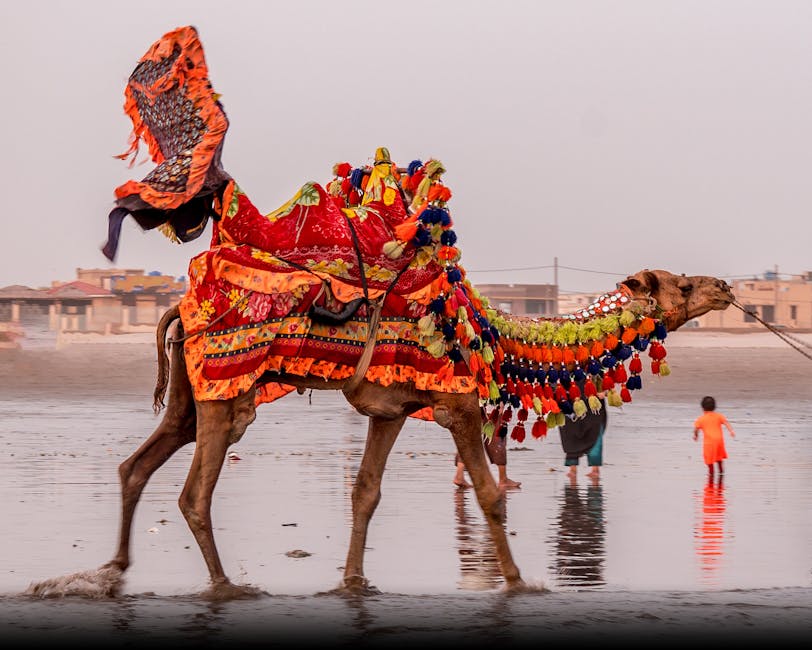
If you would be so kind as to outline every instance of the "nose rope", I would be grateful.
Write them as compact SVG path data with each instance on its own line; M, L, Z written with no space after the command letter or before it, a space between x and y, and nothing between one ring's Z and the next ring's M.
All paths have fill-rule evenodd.
M812 361L812 355L801 349L796 343L808 348L812 348L809 344L785 332L782 332L762 319L753 311L747 309L735 300L731 304L746 314L751 316L797 351Z

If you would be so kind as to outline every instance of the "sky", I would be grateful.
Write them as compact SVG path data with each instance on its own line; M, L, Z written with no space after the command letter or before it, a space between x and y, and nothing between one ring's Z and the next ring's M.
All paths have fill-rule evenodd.
M0 287L19 284L36 288L76 278L76 268L134 268L186 276L189 259L209 246L209 230L196 241L179 245L126 219L115 264L101 254L116 187L130 179L140 180L153 168L149 160L132 168L114 156L127 150L131 123L123 111L124 87L140 56L163 34L185 24L198 28L212 80L232 124L225 138L223 164L263 214L280 207L305 181L329 182L333 163L367 164L378 146L387 146L398 165L437 157L448 169L443 179L453 192L450 207L465 269L474 283L557 282L563 292L601 292L644 267L730 279L757 276L777 268L782 277L812 271L812 2L801 0L410 0L403 2L312 0L29 1L0 3L0 135L5 146L0 166L4 244L0 262Z

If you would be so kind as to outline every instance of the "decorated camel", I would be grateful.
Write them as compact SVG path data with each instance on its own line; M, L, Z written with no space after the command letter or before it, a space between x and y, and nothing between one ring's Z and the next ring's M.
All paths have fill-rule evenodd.
M337 590L358 593L374 591L364 574L364 549L389 454L408 416L431 420L449 430L468 472L491 534L506 589L528 589L513 558L503 526L503 497L489 470L481 440L510 425L521 438L527 424L533 437L601 408L600 393L614 406L632 401L632 392L642 388L643 360L654 375L669 374L664 343L667 332L710 310L726 308L734 299L726 282L710 277L676 275L664 270L644 270L626 279L587 308L562 318L520 318L495 310L467 279L448 207L451 191L443 182L444 165L435 159L398 168L384 147L377 150L372 165L336 164L328 184L307 183L281 208L263 215L219 163L228 120L209 79L197 31L185 26L165 35L141 58L127 85L125 109L134 121L132 152L143 138L157 167L141 182L130 181L116 190L117 205L110 215L106 256L115 259L122 219L131 215L143 229L157 228L176 241L193 240L212 219L211 247L190 260L188 291L178 306L167 310L156 329L159 364L154 407L166 409L156 430L119 468L122 502L118 547L112 560L98 569L32 584L31 594L117 594L130 561L131 530L136 506L150 477L183 445L197 443L179 504L206 563L211 583L206 596L219 599L257 594L257 588L232 583L224 571L215 543L211 514L212 495L230 444L238 442L255 418L257 407L297 390L339 390L356 410L369 418L366 446L352 492L352 526L343 579Z

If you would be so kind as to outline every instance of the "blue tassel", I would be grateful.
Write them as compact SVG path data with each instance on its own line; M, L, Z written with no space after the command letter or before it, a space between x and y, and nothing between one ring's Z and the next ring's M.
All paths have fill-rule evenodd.
M595 375L601 372L601 366L599 361L593 357L589 361L587 370L590 375Z
M364 174L364 170L360 168L356 168L352 170L350 177L350 182L353 187L361 191L362 186L362 182Z
M573 408L572 403L568 400L563 400L558 403L559 407L562 413L566 415L571 415L573 412Z
M440 240L442 245L447 246L452 246L456 243L457 239L456 233L452 230L445 230L441 235Z
M644 337L639 336L634 340L633 345L637 350L641 352L645 351L649 343L649 337Z
M444 338L448 341L453 341L456 337L456 333L455 328L450 322L446 321L442 325L442 331Z
M585 381L586 375L580 366L576 366L573 375L575 381L580 382Z
M536 370L535 375L536 381L542 385L545 381L547 375L543 369L543 368L540 367Z
M423 223L431 225L438 224L442 221L444 212L447 214L445 210L438 208L427 208L420 214L420 219Z
M458 346L454 346L451 350L448 351L448 356L452 362L457 363L463 361L463 358L460 350Z
M606 368L612 368L616 365L617 361L615 357L610 354L603 355L601 362L602 366Z
M519 397L514 394L509 396L509 403L510 403L512 407L517 409L521 407L521 401Z
M425 246L431 243L431 234L429 230L425 228L419 227L418 228L412 240L416 247L420 247Z
M445 300L442 296L438 296L432 300L429 304L429 309L432 313L440 315L444 313L445 306Z
M553 367L550 366L547 372L547 379L548 383L552 385L556 383L559 379L559 371Z
M451 218L448 210L444 209L440 209L441 214L439 223L444 227L450 226L451 222Z
M566 368L562 367L559 373L559 382L565 389L569 390L571 383L572 383L570 373Z
M482 347L482 343L480 337L474 337L469 343L468 347L472 350L474 351L478 350Z
M501 335L497 328L492 325L489 328L489 330L492 335L494 339L494 341L498 341L500 339Z
M454 284L462 280L462 276L461 271L457 268L452 268L447 271L447 276L449 283Z
M407 174L412 177L423 165L422 161L417 159L410 162L407 169Z
M483 342L486 343L490 344L494 343L494 340L492 335L489 329L483 329L480 336Z
M642 381L640 375L632 375L627 379L626 386L629 390L637 390L642 389Z
M665 339L667 335L667 330L665 326L662 322L656 322L654 330L653 335L661 341Z
M631 357L633 353L631 346L623 344L614 352L616 356L619 360L623 361Z
M499 389L500 395L500 401L505 404L508 400L509 396L507 391L504 387Z
M525 366L522 366L518 368L518 379L522 381L527 381L529 374L530 370Z

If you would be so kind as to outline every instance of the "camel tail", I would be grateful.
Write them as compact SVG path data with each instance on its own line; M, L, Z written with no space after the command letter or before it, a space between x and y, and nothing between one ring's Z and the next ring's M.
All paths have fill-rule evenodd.
M169 357L167 353L167 333L172 323L180 317L179 308L177 305L167 310L161 318L156 329L156 342L158 362L158 371L154 393L153 409L157 415L165 406L163 399L169 383L170 369Z

